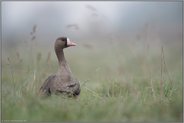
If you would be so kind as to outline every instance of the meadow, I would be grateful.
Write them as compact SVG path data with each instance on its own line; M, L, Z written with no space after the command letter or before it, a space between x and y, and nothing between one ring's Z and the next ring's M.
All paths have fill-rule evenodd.
M3 49L2 70L2 120L9 121L63 121L94 122L109 121L113 122L117 121L121 122L126 121L132 122L139 121L159 121L163 122L172 121L182 121L182 76L181 45L176 43L172 43L169 45L163 43L158 45L150 44L143 42L136 43L136 41L123 42L123 40L95 42L92 41L87 44L78 41L78 46L66 49L65 50L65 56L75 77L80 81L81 87L81 95L77 98L68 98L61 96L57 96L53 95L49 98L43 99L38 96L38 92L41 85L48 76L56 72L58 68L58 63L53 48L53 42L50 42L49 47L45 48L44 46L36 44L36 39L32 39L26 43L21 43L15 48L8 49L6 48Z

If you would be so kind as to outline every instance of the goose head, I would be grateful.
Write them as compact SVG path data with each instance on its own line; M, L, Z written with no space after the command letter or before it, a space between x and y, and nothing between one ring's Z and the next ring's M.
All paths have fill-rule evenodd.
M62 49L72 46L76 46L77 44L71 41L70 40L69 38L65 37L61 37L57 39L55 43L55 49L61 48Z

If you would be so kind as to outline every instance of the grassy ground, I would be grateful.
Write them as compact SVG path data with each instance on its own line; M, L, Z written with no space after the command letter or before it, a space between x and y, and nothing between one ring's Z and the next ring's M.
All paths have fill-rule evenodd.
M148 51L140 50L136 47L130 47L133 45L123 45L112 43L111 45L100 48L99 46L89 47L84 47L80 46L72 48L65 49L66 57L73 73L80 81L81 85L81 95L75 99L56 96L52 96L46 99L41 99L38 96L38 91L41 85L47 76L57 71L57 61L54 53L52 49L48 50L41 49L34 47L33 54L25 47L20 50L18 49L10 51L9 55L4 55L2 67L2 119L7 120L45 121L182 121L182 84L181 61L181 48L164 47L162 52L160 46L148 50ZM49 55L49 50L52 53Z

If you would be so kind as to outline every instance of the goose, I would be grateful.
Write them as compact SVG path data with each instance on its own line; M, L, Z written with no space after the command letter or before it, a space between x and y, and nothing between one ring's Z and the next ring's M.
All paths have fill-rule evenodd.
M79 81L75 78L74 77L68 65L64 55L64 51L63 50L68 47L74 46L78 45L70 40L69 38L65 37L60 37L56 39L54 48L55 50L56 55L58 60L59 66L58 71L54 74L49 76L44 82L40 89L40 94L45 97L46 95L47 97L53 94L57 95L61 94L66 95L70 97L75 97L79 95L80 93L80 85Z

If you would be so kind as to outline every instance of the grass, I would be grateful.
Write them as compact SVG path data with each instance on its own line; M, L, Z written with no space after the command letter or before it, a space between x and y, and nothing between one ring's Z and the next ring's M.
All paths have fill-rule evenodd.
M182 84L181 59L179 50L176 50L175 55L172 51L170 52L168 47L162 50L151 50L146 53L142 51L139 52L127 45L113 45L102 48L94 47L97 49L88 49L84 47L69 48L65 50L66 57L73 73L80 81L81 85L81 95L77 98L73 99L54 95L46 99L41 99L38 96L38 91L41 85L47 76L57 71L57 62L53 50L46 50L35 47L32 51L33 55L28 57L29 50L25 47L17 51L18 53L12 52L3 56L2 73L2 120L47 121L93 121L91 122L99 121L118 121L161 121L165 122L170 121L182 121ZM161 62L162 55L159 54L164 51L165 58ZM173 55L167 55L171 53Z

